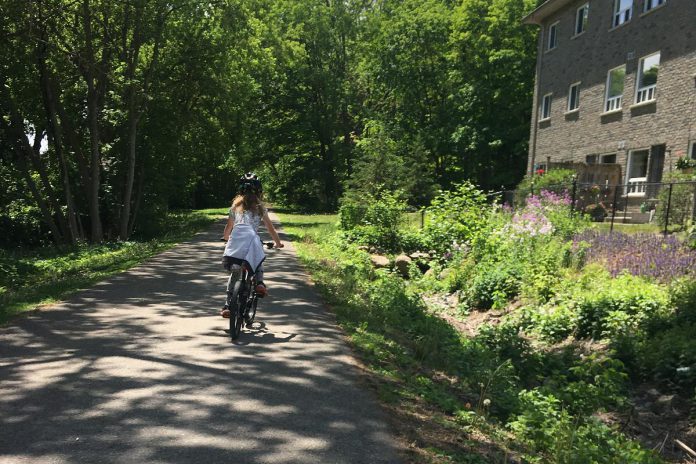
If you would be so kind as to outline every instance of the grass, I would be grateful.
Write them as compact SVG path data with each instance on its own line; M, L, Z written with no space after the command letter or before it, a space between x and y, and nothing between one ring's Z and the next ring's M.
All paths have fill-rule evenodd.
M614 232L619 232L627 234L664 234L664 228L654 223L642 224L627 224L616 222L613 228ZM682 228L674 226L671 226L667 229L669 234L677 235L681 239L686 238L686 234ZM594 223L593 226L600 231L609 233L611 229L611 223Z
M458 423L455 414L467 402L476 403L476 396L469 397L467 382L451 382L459 375L451 370L485 363L480 356L473 355L471 345L451 326L439 317L424 310L422 302L407 292L400 279L386 273L374 271L366 254L355 253L354 247L343 248L335 236L337 218L333 215L299 216L281 213L280 218L284 230L295 243L299 257L312 276L317 288L336 315L338 322L347 334L367 374L367 379L386 410L397 435L406 446L407 461L415 463L464 463L505 462L504 437L492 444L480 434L474 435L465 430L465 425ZM490 369L482 368L477 372L486 373Z
M109 276L126 270L141 263L151 257L191 237L197 232L207 227L227 212L227 208L170 212L162 224L161 230L165 231L155 238L141 241L113 242L98 244L83 244L73 247L60 248L50 247L28 250L0 250L0 324L5 323L17 315L40 306L53 303L80 289L86 288Z

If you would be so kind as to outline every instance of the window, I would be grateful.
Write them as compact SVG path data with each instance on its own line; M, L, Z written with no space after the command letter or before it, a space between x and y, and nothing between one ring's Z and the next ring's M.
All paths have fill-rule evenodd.
M551 110L552 94L548 94L543 97L541 108L540 111L541 111L540 118L541 121L549 119L551 115Z
M665 3L667 1L665 0L645 0L644 7L644 12L650 11L651 10Z
M658 76L658 72L660 60L660 54L659 52L641 59L638 71L638 82L636 98L636 103L640 103L655 100L656 96L656 89Z
M582 33L586 30L588 20L589 8L589 2L579 8L576 13L575 30L575 35L578 35Z
M616 27L629 21L632 16L632 12L633 0L614 0L614 6L613 27Z
M590 165L597 164L598 162L599 155L587 155L586 158L586 164Z
M566 109L570 112L579 109L580 87L580 83L575 83L570 86L568 96L568 108Z
M696 159L696 141L692 141L690 145L690 158L692 159Z
M620 67L609 70L606 87L606 95L605 112L618 111L622 106L622 98L624 89L625 71L625 66Z
M548 33L548 39L547 50L551 50L557 47L557 36L558 22L555 23L549 26Z
M616 162L616 158L617 158L616 154L609 154L605 155L602 155L601 159L601 163L604 164L615 164Z

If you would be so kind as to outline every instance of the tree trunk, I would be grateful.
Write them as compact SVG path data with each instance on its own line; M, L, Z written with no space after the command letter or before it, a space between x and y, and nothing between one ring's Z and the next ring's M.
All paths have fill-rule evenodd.
M95 81L94 74L95 56L93 47L92 36L90 6L89 0L83 0L83 25L85 32L86 61L83 65L83 73L87 87L87 102L88 124L90 139L90 183L88 189L88 197L91 226L91 242L99 242L103 241L103 232L100 214L99 198L101 166L99 115L99 106L100 96Z

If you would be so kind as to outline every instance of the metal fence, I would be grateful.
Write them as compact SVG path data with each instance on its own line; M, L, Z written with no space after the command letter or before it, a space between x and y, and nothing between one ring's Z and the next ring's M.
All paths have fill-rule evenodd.
M664 233L685 228L690 224L696 223L696 180L690 181L650 183L640 179L632 179L624 184L602 184L584 183L576 180L571 183L537 187L533 186L526 190L506 190L490 193L490 198L515 209L523 207L530 195L540 195L542 190L568 195L571 210L588 214L593 221L610 223L612 232L616 223L631 224L657 224Z

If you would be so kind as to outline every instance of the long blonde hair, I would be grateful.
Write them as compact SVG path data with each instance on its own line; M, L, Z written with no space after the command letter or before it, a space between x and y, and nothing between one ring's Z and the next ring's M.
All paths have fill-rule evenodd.
M231 206L234 211L241 213L245 211L250 211L261 216L263 216L265 209L261 197L253 193L248 193L246 194L238 194L233 200Z

